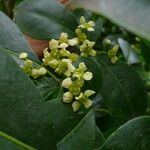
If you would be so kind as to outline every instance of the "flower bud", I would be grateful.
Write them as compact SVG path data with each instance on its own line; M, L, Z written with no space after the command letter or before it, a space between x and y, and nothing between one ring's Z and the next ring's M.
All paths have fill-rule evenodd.
M111 58L111 62L112 64L116 64L117 60L118 62L118 58L119 57L115 56Z
M94 28L90 27L89 27L86 29L90 32L93 32L94 30Z
M24 52L20 54L19 57L21 59L26 59L28 56L29 55L25 52Z
M112 44L111 40L106 38L105 40L104 38L104 44L108 44L108 45Z
M65 49L61 49L60 51L60 55L63 57L68 57L70 54L70 52Z
M81 71L86 71L87 70L86 66L84 62L81 62L79 65L79 69L83 70Z
M52 39L49 43L49 48L52 50L54 50L58 48L58 41L54 39Z
M73 38L73 39L68 40L68 44L71 46L74 46L78 44L78 39L77 38Z
M83 76L84 80L90 81L88 80L91 80L93 78L93 74L90 72L86 72L86 74L85 72Z
M67 92L63 94L63 102L68 103L70 103L72 101L73 97L73 95L69 92Z
M32 67L33 62L32 61L28 59L28 61L27 59L24 63L24 66L28 67Z
M57 47L59 48L66 49L69 45L66 43L62 43Z
M37 78L40 76L39 70L37 69L33 69L31 75L32 77L36 79Z
M95 50L91 50L90 53L91 56L96 56L96 51Z
M67 43L68 41L68 34L66 33L61 33L59 41L59 43Z
M72 104L72 107L74 112L78 111L80 107L80 103L79 103L76 101L75 100Z
M42 66L39 70L39 74L41 75L45 75L47 72L47 70L43 67Z
M58 63L58 60L54 59L49 62L48 63L48 64L51 68L56 69L58 65L59 61Z
M72 82L71 78L67 78L62 81L62 85L64 88L69 89L70 85L71 87Z
M89 21L88 24L92 27L96 26L95 25L94 21Z
M80 19L80 24L82 24L86 23L85 17L83 16L81 16Z

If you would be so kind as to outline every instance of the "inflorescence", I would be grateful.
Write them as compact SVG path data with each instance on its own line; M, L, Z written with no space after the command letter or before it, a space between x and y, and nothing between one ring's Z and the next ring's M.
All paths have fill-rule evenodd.
M72 107L74 112L78 111L81 105L82 105L86 108L88 108L92 106L92 101L89 97L95 93L93 90L87 90L83 91L82 88L84 85L85 81L90 81L93 77L93 76L92 72L88 71L86 66L84 62L78 63L80 64L76 67L75 68L74 63L78 61L80 56L91 57L96 55L96 51L93 48L95 42L87 40L87 32L93 32L94 30L95 23L92 21L87 22L83 16L80 19L80 24L75 31L77 37L70 39L68 38L68 34L66 33L61 33L61 34L58 40L54 39L52 39L49 43L49 47L45 49L44 50L44 58L42 59L43 63L40 67L34 67L33 62L28 58L28 54L26 53L20 53L19 58L24 60L24 64L23 64L22 68L26 74L27 73L30 77L36 79L47 74L50 70L48 69L49 67L55 71L55 73L59 74L60 75L64 75L65 77L61 84L63 88L67 91L63 94L63 102L68 103L72 103ZM80 55L76 53L72 52L70 52L71 47L76 47L74 46L79 47L80 53Z

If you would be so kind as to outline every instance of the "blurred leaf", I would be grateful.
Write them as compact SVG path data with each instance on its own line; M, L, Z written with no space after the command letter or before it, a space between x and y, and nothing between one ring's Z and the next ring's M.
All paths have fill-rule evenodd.
M0 13L0 32L2 36L0 36L0 45L4 48L11 51L10 52L10 53L14 53L16 55L20 54L22 52L27 52L29 54L29 58L37 62L40 62L36 55L35 54L29 46L26 41L23 34L20 31L14 23L13 21L4 14L1 11Z
M141 115L144 113L147 106L147 97L143 82L137 73L129 66L121 62L118 63L114 65L112 65L108 59L99 55L98 57L97 55L97 60L101 66L101 68L103 76L103 82L101 90L101 94L103 98L103 102L111 114L116 117L123 120L127 120L134 117Z
M119 44L123 53L125 58L127 62L127 64L131 65L132 64L139 63L140 61L139 57L138 56L135 52L133 48L130 46L128 42L121 38L119 38L118 41Z
M5 150L37 150L29 146L14 138L2 132L0 132L0 149Z
M71 37L74 36L74 31L77 26L77 23L75 18L74 15L61 4L60 3L53 0L27 0L25 1L24 1L17 6L15 10L15 21L23 33L25 33L30 36L37 39L45 39L58 38L61 33L63 32L67 32Z
M107 140L102 147L99 148L99 150L112 150L110 149L119 150L134 150L132 149L139 150L149 150L150 146L150 141L149 143L150 137L150 117L148 116L143 116L141 117L136 118L132 120L131 120L122 126L113 133Z
M39 149L48 149L48 146L55 150L55 144L53 136L52 127L52 123L50 119L50 109L48 108L46 109L45 103L42 102L42 98L38 92L38 91L34 85L28 77L23 73L21 69L9 55L5 53L1 47L0 49L0 71L1 69L0 78L0 114L0 130L18 139L19 140Z
M148 15L150 12L150 1L148 0L141 0L143 1L135 0L93 0L72 0L70 4L71 4L77 7L83 7L91 9L98 12L99 13L104 16L123 27L124 27L130 31L131 31L136 34L149 40L150 40L150 27L149 29L150 23L150 15ZM144 22L143 20L144 18Z
M92 12L89 10L85 8L86 9L82 8L77 8L73 10L73 12L78 23L80 22L80 17L83 16L85 17L87 21L91 20L92 16Z

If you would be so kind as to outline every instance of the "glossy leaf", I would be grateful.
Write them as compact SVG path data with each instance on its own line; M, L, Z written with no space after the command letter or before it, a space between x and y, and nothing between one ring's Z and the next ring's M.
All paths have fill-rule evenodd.
M111 61L105 58L106 57L97 56L97 61L100 63L103 75L103 82L101 90L101 94L103 98L103 103L104 103L111 114L120 119L127 120L134 117L141 115L144 113L147 106L147 98L143 82L137 73L129 66L124 63L120 62L116 63L118 64L113 65L109 62Z
M52 78L48 77L44 77L39 79L33 80L40 93L44 99L46 101L62 97L62 89L60 85Z
M20 141L2 132L0 132L0 149L5 150L11 150L9 149L14 150L36 150L36 149L23 143Z
M0 35L1 33L0 40L0 45L4 48L10 50L10 53L20 54L22 52L27 52L29 54L29 58L37 62L39 62L38 58L37 57L30 47L29 46L26 41L23 34L20 31L13 21L4 14L1 11L0 14Z
M139 63L140 61L139 57L138 56L135 52L134 50L128 42L121 38L119 38L118 41L119 44L123 53L125 58L127 62L127 64L131 65L132 64Z
M0 48L0 71L1 69L0 76L0 112L0 130L20 140L25 143L39 149L48 149L48 147L52 147L53 150L55 147L55 142L53 138L52 125L49 114L50 114L50 108L46 109L46 104L42 102L43 100L35 86L29 78L23 73L21 69L9 55Z
M131 120L122 126L113 133L107 140L102 147L99 148L99 150L112 150L110 149L119 150L134 150L132 149L141 150L148 150L150 147L150 141L149 143L150 137L150 117L148 116L143 116L141 117L136 118L132 120Z
M58 143L58 150L71 150L69 149L74 150L77 148L79 149L77 150L84 150L82 149L90 150L94 148L95 134L95 124L94 115L92 111L90 111L82 120L65 138Z
M77 26L77 23L75 18L74 15L61 4L60 3L53 0L27 0L19 4L15 10L15 21L17 25L18 25L22 32L28 34L28 35L37 39L45 39L58 38L61 33L63 32L67 32L70 36L74 36L74 31Z
M63 103L62 99L54 99L46 102L47 106L50 110L50 116L52 123L53 131L54 135L53 138L55 138L57 144L65 137L71 132L74 132L71 130L74 130L79 123L80 125L80 120L82 123L82 120L87 113L86 110L84 113L82 110L78 112L75 113L73 112L71 104L67 104Z
M104 144L105 140L105 138L103 134L97 126L95 126L95 143L94 147L95 149L99 147Z
M149 29L150 23L150 16L148 15L150 12L150 1L148 0L141 0L143 1L135 0L93 0L71 0L72 4L77 7L79 6L81 7L85 7L93 10L96 11L107 18L131 31L134 33L147 39L150 39L150 27ZM144 18L144 22L143 20Z

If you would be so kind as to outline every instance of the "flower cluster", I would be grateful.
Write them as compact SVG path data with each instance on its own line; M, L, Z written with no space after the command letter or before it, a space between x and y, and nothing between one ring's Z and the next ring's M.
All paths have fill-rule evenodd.
M81 17L80 20L80 24L76 30L75 33L76 31L77 37L78 39L81 44L80 47L81 56L95 56L96 54L96 52L93 48L93 47L95 43L96 42L90 41L87 39L87 36L85 32L87 31L91 32L95 30L94 29L95 23L92 21L86 22L85 18L83 17Z
M59 39L52 39L49 43L49 44L48 48L44 49L43 54L44 52L44 58L42 59L44 67L36 68L33 67L32 61L27 58L29 56L25 53L21 53L19 57L20 59L24 59L25 61L23 67L22 67L25 72L30 76L36 79L37 78L46 74L49 68L53 69L57 74L65 76L65 78L62 82L62 87L64 87L66 91L63 95L63 101L66 103L72 103L73 112L74 111L78 111L82 103L85 108L89 108L92 104L92 102L89 97L95 93L94 91L90 90L85 90L83 93L82 88L84 85L85 81L87 81L91 80L93 76L92 72L87 71L87 68L84 62L79 63L78 67L73 66L74 62L77 62L80 56L79 55L75 53L70 51L71 47L76 47L80 49L80 55L83 56L95 56L96 52L93 48L95 42L89 41L87 38L86 31L90 32L94 31L94 22L92 21L87 22L84 17L81 17L80 22L80 24L75 31L77 35L78 36L70 39L67 33L61 33ZM46 67L47 69L44 68Z
M33 62L29 59L28 58L28 54L24 52L20 54L19 57L20 59L24 60L24 62L23 66L21 66L25 73L27 73L27 74L35 79L41 76L42 76L46 75L47 71L45 67L39 67L37 68L33 67Z
M49 47L44 50L44 58L42 60L45 66L48 66L55 70L55 72L59 74L63 74L69 77L73 71L74 69L73 62L77 61L79 56L75 53L72 53L68 50L66 49L70 46L74 46L78 44L78 42L77 38L69 39L67 33L62 33L60 36L59 40L56 40L52 39L49 43Z
M62 85L62 86L68 90L63 96L63 100L66 104L67 103L73 102L72 105L74 111L78 111L82 103L85 107L85 108L89 108L92 104L92 102L89 98L89 96L90 96L95 93L95 92L91 90L86 90L83 94L81 91L85 81L88 81L92 79L93 75L91 72L87 71L86 64L85 66L84 62L81 62L78 67L79 68L75 68L71 76L63 80Z
M111 63L114 64L118 61L117 53L119 49L119 46L118 45L114 45L113 48L108 51L108 56L111 60Z

